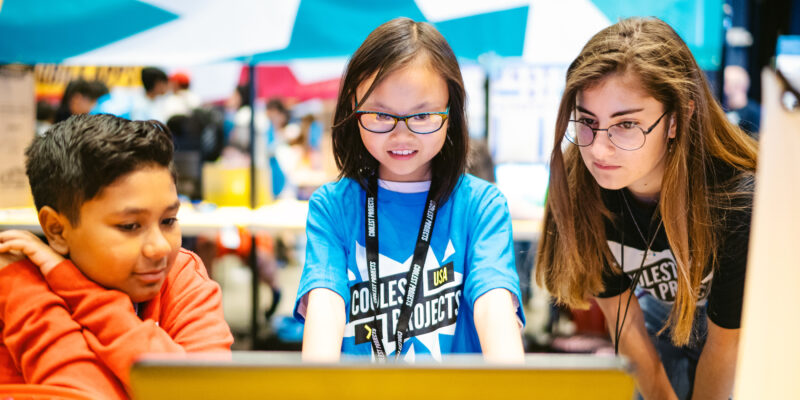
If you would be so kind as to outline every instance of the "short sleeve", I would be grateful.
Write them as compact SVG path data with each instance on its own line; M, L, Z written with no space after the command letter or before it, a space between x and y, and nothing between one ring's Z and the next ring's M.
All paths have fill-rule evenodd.
M345 241L341 234L344 221L341 221L342 215L336 206L337 199L328 195L325 186L312 195L309 201L309 210L306 228L307 238L305 263L302 274L293 314L297 320L304 322L307 303L307 295L312 289L325 288L333 291L341 296L347 305L349 298L348 294Z
M708 299L707 312L708 318L718 326L728 329L736 329L740 328L742 309L750 228L751 208L744 211L739 210L730 212L730 216L726 220L726 234L723 238L718 256L718 267L714 272Z
M474 215L475 220L470 229L470 243L468 247L467 266L468 270L465 283L464 293L469 305L474 309L474 302L481 296L491 290L501 288L507 290L515 296L517 304L522 304L513 248L513 242L511 220L506 200L496 188L491 185L485 196L485 200L478 202L477 207L465 216ZM524 324L525 318L521 306L516 309L520 321Z

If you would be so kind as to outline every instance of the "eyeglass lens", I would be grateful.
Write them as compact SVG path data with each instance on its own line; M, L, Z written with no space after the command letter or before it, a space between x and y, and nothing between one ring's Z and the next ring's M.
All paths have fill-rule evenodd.
M627 127L624 125L611 125L607 131L599 129L598 134L602 132L607 132L610 141L616 146L625 150L634 150L643 146L645 141L645 135L642 129L636 125L630 125ZM576 121L570 121L566 133L567 139L571 142L579 146L587 146L593 143L595 136L593 129L588 125L584 123Z
M439 114L432 114L424 113L410 116L404 120L409 130L416 133L431 133L441 128L444 122L445 115ZM398 119L390 115L381 113L360 113L359 118L360 122L363 127L368 130L377 133L385 133L391 131L397 123Z

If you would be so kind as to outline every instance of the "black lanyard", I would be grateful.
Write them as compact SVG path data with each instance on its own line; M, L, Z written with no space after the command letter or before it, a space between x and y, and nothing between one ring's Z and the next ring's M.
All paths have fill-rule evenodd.
M397 324L395 337L396 347L396 358L399 358L402 351L405 337L415 302L419 296L418 289L425 260L430 243L437 210L437 203L432 198L433 191L429 190L426 202L426 208L422 219L410 268L406 276L407 282L406 290ZM369 181L365 205L365 235L367 266L370 288L374 324L371 336L371 341L376 358L381 361L385 361L387 357L382 341L382 332L378 317L380 306L378 294L379 261L378 244L377 197L378 187L377 178L372 177Z
M634 213L627 200L624 193L620 191L621 196L631 218L641 238L643 243L647 243L639 268L636 269L629 287L629 294L622 320L620 324L621 301L622 295L621 293L618 298L618 306L615 324L615 335L614 340L615 350L615 354L619 355L619 344L629 308L631 299L634 295L634 291L644 269L644 265L647 258L647 254L650 250L663 224L663 219L659 218L659 223L649 242L647 240L637 222ZM622 219L621 252L621 268L624 275L628 273L624 270L625 236L625 217L623 214Z

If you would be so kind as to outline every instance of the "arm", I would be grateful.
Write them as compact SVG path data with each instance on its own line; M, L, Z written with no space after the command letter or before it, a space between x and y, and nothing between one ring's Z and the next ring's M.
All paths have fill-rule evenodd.
M83 327L83 334L91 349L123 383L128 384L130 366L137 358L146 353L225 352L229 352L233 340L222 313L221 295L219 286L208 277L200 259L192 253L181 250L157 298L148 302L144 322L136 315L130 297L120 291L103 288L83 275L71 261L65 259L29 232L17 231L0 232L0 253L7 251L17 251L24 254L39 267L50 289L65 301L71 313L71 319Z
M728 399L733 391L733 386L738 348L739 334L739 329L728 329L720 327L708 319L708 335L699 360L696 373L693 394L693 399Z
M11 255L0 253L0 330L2 334L0 345L0 364L16 369L11 371L1 370L0 383L20 374L25 383L51 385L75 389L96 398L111 399L126 399L127 395L119 381L89 347L82 333L82 327L72 319L64 301L50 290L36 267L27 260L16 261Z
M498 362L520 363L524 361L524 352L511 292L504 289L493 289L478 298L474 304L474 320L484 357L487 361Z
M466 278L464 286L464 297L471 305L475 327L485 360L493 362L522 362L524 358L524 350L522 345L519 322L524 323L524 316L519 306L521 298L515 260L510 216L505 199L495 187L489 185L480 196L478 201L473 202L474 209L469 214L477 216L472 222L469 248L467 252Z
M305 262L293 313L296 319L304 323L302 351L302 359L306 361L325 362L337 361L340 357L347 318L346 300L348 295L347 257L344 245L346 239L340 233L341 227L345 225L346 215L338 212L341 199L327 193L329 186L326 185L316 191L309 200L309 210L306 228L307 240Z
M72 318L84 327L84 335L91 348L125 385L129 384L129 368L137 358L146 353L229 352L233 339L223 317L219 286L208 278L199 259L187 253L179 255L158 297L146 305L144 321L136 315L130 298L122 292L105 289L87 278L68 260L60 264L47 275L46 279L52 290L66 301L72 311Z
M328 289L318 288L310 291L308 295L308 304L306 312L306 321L303 334L302 357L303 361L330 362L339 361L345 324L344 302L340 295Z
M635 296L631 299L626 320L622 332L619 345L620 353L628 358L633 363L633 374L640 391L645 399L677 399L666 374L664 367L645 327L643 313ZM610 332L615 332L615 327L618 303L621 295L622 304L620 311L620 323L625 311L625 304L631 294L631 290L627 290L620 295L607 298L595 298L604 315Z
M736 203L745 203L741 211L731 211L726 220L724 243L720 253L719 267L715 270L708 299L707 312L707 324L708 330L705 343L699 358L694 380L693 399L728 399L733 390L742 312L750 230L751 210L748 206L749 198L735 200Z

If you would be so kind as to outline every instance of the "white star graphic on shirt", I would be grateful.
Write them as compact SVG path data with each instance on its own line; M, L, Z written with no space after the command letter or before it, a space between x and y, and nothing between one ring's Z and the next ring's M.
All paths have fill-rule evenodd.
M461 285L463 280L463 274L455 271L453 280L434 289L429 289L426 271L440 269L441 265L433 251L429 246L423 270L423 295L427 297L452 287ZM455 323L435 331L415 336L418 341L427 348L434 360L441 360L441 347L438 339L440 334L455 335ZM379 277L383 278L389 276L406 273L410 269L413 255L409 256L403 263L399 262L379 253ZM356 241L355 248L356 264L363 279L368 280L368 273L366 265L366 249ZM355 325L371 320L372 316L356 321L350 321L345 328L345 336L350 337L354 335L354 329ZM385 337L391 337L389 343L385 343L386 351L391 354L396 348L393 335L385 330L386 324L382 324ZM413 361L416 357L416 352L414 348L414 341L407 342L408 350L403 359ZM452 241L449 241L444 254L444 261L456 253ZM357 279L352 271L348 271L348 277L352 280Z

